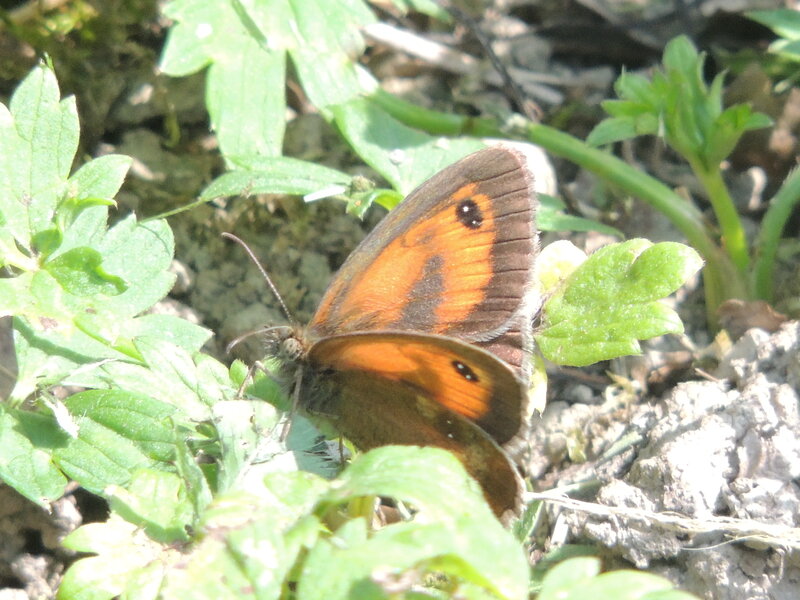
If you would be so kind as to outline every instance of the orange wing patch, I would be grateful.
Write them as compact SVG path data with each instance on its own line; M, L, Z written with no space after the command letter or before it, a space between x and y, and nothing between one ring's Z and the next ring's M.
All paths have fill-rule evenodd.
M319 371L332 370L338 372L354 371L371 373L415 391L443 407L476 423L501 445L518 433L521 423L521 415L525 391L510 369L490 354L478 348L445 337L399 332L383 333L368 333L338 336L324 339L313 346L309 354L309 361L313 369Z
M463 321L486 298L486 289L493 276L491 254L497 236L490 196L475 193L478 184L466 184L441 204L433 214L402 231L395 232L397 236L384 246L372 262L364 267L354 280L337 282L325 296L315 317L315 322L325 322L335 310L338 331L355 331L365 329L406 329L406 323L416 323L412 328L442 334L455 322ZM417 326L427 319L426 327ZM414 309L419 314L409 315Z

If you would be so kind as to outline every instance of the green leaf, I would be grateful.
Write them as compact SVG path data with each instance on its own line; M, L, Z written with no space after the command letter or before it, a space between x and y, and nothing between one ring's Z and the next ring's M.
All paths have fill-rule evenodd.
M600 560L593 557L582 557L565 560L549 570L543 579L541 591L537 597L540 600L582 600L589 598L596 600L692 600L697 598L691 594L674 590L671 582L664 578L640 571L622 570L600 573Z
M438 523L432 524L400 523L384 528L367 539L363 520L351 520L337 530L335 539L321 539L308 553L298 587L298 595L309 600L345 600L353 597L353 593L362 598L391 598L388 588L398 579L408 580L408 584L424 589L427 575L432 573L447 577L454 597L508 598L512 599L526 597L527 580L523 572L517 581L509 582L500 572L502 563L509 558L496 553L497 547L485 546L481 552L480 544L488 539L476 539L475 524L464 524L462 529ZM484 591L478 596L469 595L463 589L474 586ZM320 586L319 581L325 581L325 586Z
M285 81L287 53L293 62L294 70L310 101L320 109L349 100L360 94L372 91L377 85L368 74L355 63L365 47L359 30L376 19L362 0L331 1L325 0L274 0L268 3L246 3L239 0L221 0L209 3L204 0L178 0L167 5L163 11L176 22L170 31L161 62L161 69L172 76L187 75L210 65L207 81L207 105L223 154L229 162L231 156L279 156L284 136Z
M273 456L287 452L280 440L281 432L279 425L279 415L273 406L263 402L243 400L230 400L215 404L212 408L213 419L219 438L221 452L218 488L222 493L236 488L244 484L245 468L255 460L263 462L265 456ZM256 474L256 478L264 475Z
M265 38L257 21L259 7L251 4L246 7L236 0L222 0L210 3L202 0L180 0L165 6L164 12L177 22L170 31L159 68L169 75L182 76L210 66L206 84L206 100L212 124L225 157L247 154L262 156L279 156L282 147L284 131L286 52L273 37ZM280 11L282 2L273 2L273 10Z
M111 154L96 158L84 164L70 177L68 181L71 198L80 199L105 199L111 201L118 192L133 161L129 156Z
M162 220L139 222L131 215L114 225L94 247L103 255L105 268L123 278L130 286L126 292L107 300L105 308L110 312L114 311L120 316L133 317L152 307L156 302L164 298L174 284L175 276L168 271L174 252L174 241L172 232L167 222ZM136 256L137 260L130 260L131 256Z
M68 225L63 231L63 239L58 251L65 252L74 248L88 246L97 249L97 243L107 232L108 207L102 205L88 206L72 214Z
M230 391L219 387L219 372L224 373L226 369L211 357L197 356L197 365L192 356L177 346L157 337L143 337L136 340L135 345L146 363L148 376L151 380L148 384L154 397L176 407L185 418L201 421L209 418L211 406L222 399Z
M718 164L727 157L745 130L767 126L771 122L763 115L750 119L751 111L746 105L733 106L723 112L722 103L723 75L718 75L709 87L703 79L704 55L698 52L687 36L679 36L670 41L665 48L663 59L663 69L654 73L650 81L641 76L623 73L614 85L620 100L604 102L603 107L613 117L598 124L588 137L587 143L596 146L631 138L637 135L651 134L660 136L692 164L702 165L704 169L716 169Z
M98 295L111 296L123 293L127 288L126 284L121 278L107 272L102 265L103 259L99 252L91 248L83 247L71 249L67 252L59 254L56 258L46 263L43 268L49 272L65 291L76 296L94 296Z
M561 288L549 298L544 307L542 321L536 340L545 357L559 364L581 366L627 354L640 353L639 341L667 333L680 333L684 329L676 313L658 300L674 291L703 264L694 250L681 244L666 242L654 245L641 239L610 245L596 252L570 275Z
M74 97L61 100L57 81L51 70L41 64L31 72L15 91L10 102L10 114L4 111L0 133L0 210L7 220L7 226L18 242L24 247L30 247L31 236L51 227L54 211L66 188L66 180L77 149L79 133L79 122Z
M303 472L275 473L266 476L265 483L270 492L257 496L240 492L220 496L208 508L201 526L204 534L189 554L182 556L182 565L167 572L159 597L166 600L189 598L203 599L232 598L262 598L279 597L278 593L285 587L302 551L313 544L324 528L315 516L306 514L328 485L325 481Z
M769 51L793 62L797 62L800 61L800 40L777 40L770 45ZM778 87L775 91L779 91Z
M75 322L83 331L109 344L113 344L127 320L148 309L168 293L176 277L168 271L173 251L173 240L171 231L164 221L152 221L138 224L134 217L128 217L107 231L93 246L103 257L103 265L106 270L114 273L129 285L124 293L100 299L90 298L75 304L74 311L76 315ZM76 221L75 226L82 225L82 216L91 211L85 211ZM69 246L65 235L64 249ZM138 260L130 260L130 256L136 256Z
M625 98L629 100L628 102L613 101L607 102L610 107L619 107L614 111L608 111L612 114L622 116L623 114L632 115L636 114L633 110L643 111L649 106L654 104L659 100L654 88L657 87L643 76L624 71L614 84L615 90L620 98Z
M562 562L553 567L544 577L538 600L556 600L568 597L573 591L582 589L583 586L600 572L600 559L593 557L576 557Z
M17 344L19 375L13 396L17 400L29 395L39 381L56 383L60 375L92 361L120 356L110 348L125 321L150 307L167 293L175 277L166 271L172 256L172 235L164 223L138 224L130 217L106 232L107 208L111 196L118 190L131 159L110 155L85 164L67 183L66 178L77 141L77 118L72 100L58 102L58 87L52 74L44 67L36 69L18 89L0 127L0 145L15 152L14 156L0 156L0 170L8 174L0 203L5 202L0 230L4 263L13 264L24 272L0 282L0 314L13 314L23 341ZM17 244L40 251L38 260L19 251ZM36 154L48 149L48 156Z
M91 390L72 395L64 403L77 430L67 442L53 449L53 460L70 476L95 493L102 493L109 484L126 485L137 469L173 460L175 455L173 425L169 419L175 412L173 407L148 396L121 390Z
M227 540L228 554L235 564L239 564L256 598L279 598L301 552L316 536L321 528L319 522L314 517L310 516L297 522L297 524L286 531L281 531L275 527L274 521L266 518L256 521L246 527L232 531Z
M173 460L175 455L173 426L168 419L176 412L174 407L146 395L124 390L115 390L90 390L75 394L66 399L64 403L71 414L77 419L88 418L135 443L147 456L156 461L168 462Z
M347 591L365 585L368 591L371 574L379 567L392 571L427 565L430 569L491 590L500 597L517 598L526 596L528 584L528 569L526 560L514 538L493 518L477 484L467 476L461 463L450 453L440 449L403 446L389 446L375 449L357 457L335 482L323 503L335 506L347 500L368 496L390 497L410 503L425 515L421 522L398 524L378 531L367 541L359 533L350 543L320 542L309 554L299 587L310 598L347 598ZM325 590L313 588L312 581L327 581ZM356 521L351 521L346 527L359 527ZM344 536L342 528L336 534Z
M178 409L173 418L178 423L186 425L207 420L211 415L210 406L235 394L236 390L231 387L226 368L213 358L200 354L192 357L183 349L155 336L137 338L134 343L136 351L142 356L144 363L138 364L116 360L106 360L87 365L65 378L64 384L86 387L108 387L113 385L130 393L139 393Z
M120 336L133 340L142 337L159 337L164 340L179 347L187 352L192 353L199 351L204 344L210 339L213 333L209 330L177 316L164 314L146 314L125 322L120 331Z
M45 269L0 281L0 311L16 315L15 327L19 332L16 343L19 374L12 398L24 398L44 379L53 383L79 366L110 358L125 358L127 350L123 345L115 346L119 335L134 328L128 322L167 294L175 277L167 270L172 257L173 241L170 229L163 220L138 224L132 216L122 220L109 230L105 231L106 207L92 207L82 211L66 231L58 249L49 259ZM12 303L3 307L2 302L7 299ZM113 290L115 295L101 294ZM103 266L94 266L101 259Z
M331 108L335 122L348 142L366 162L388 180L396 190L406 195L418 185L446 166L467 155L485 146L477 140L467 138L444 140L434 138L404 125L367 99L358 99Z
M107 360L124 358L121 355L79 331L75 332L70 336L62 335L56 330L50 329L40 331L33 329L25 319L14 318L13 323L14 345L18 367L17 382L10 396L11 402L20 402L33 393L39 386L58 383L67 376L80 373L80 367ZM43 323L54 323L45 319Z
M66 548L85 553L94 553L98 555L80 559L69 567L60 585L56 598L60 600L109 600L120 595L134 579L141 590L154 580L158 583L159 573L171 563L179 560L180 554L167 548L149 538L135 525L113 515L107 522L83 525L65 538L62 543ZM148 565L156 567L156 572L147 572ZM150 575L149 581L142 577L143 572Z
M154 465L155 461L151 459L130 439L95 421L89 416L74 415L78 428L78 436L68 440L65 446L54 449L53 459L63 472L93 493L100 494L111 484L124 485L129 482L134 472L140 468Z
M800 39L800 14L797 10L791 9L779 9L775 10L764 10L750 11L745 13L747 17L756 21L768 27L781 37L792 40L796 40Z
M67 481L59 469L51 463L49 450L66 442L66 435L58 429L53 419L41 415L9 409L0 403L0 479L39 506L47 507L48 503L61 497L65 492Z
M222 0L218 2L207 2L203 0L175 0L164 6L163 13L175 22L171 28L163 51L159 67L166 74L177 77L189 75L202 69L217 60L229 59L234 65L237 60L234 50L241 50L233 45L239 40L259 34L248 28L249 23L243 21L235 8L236 4L229 0Z
M225 60L217 60L210 67L206 81L206 102L214 131L224 157L242 155L267 156L279 156L283 147L285 100L284 87L285 83L286 57L284 51L267 51L253 38L235 37L230 39L231 51L236 51Z
M640 131L634 120L627 118L610 118L602 121L592 130L586 140L586 143L596 147L632 138L645 133L653 133L650 131ZM610 102L602 104L609 114L613 114Z
M51 227L40 231L33 235L31 239L31 249L37 254L43 257L50 255L59 247L63 240L62 230L57 227Z
M195 515L183 481L177 474L151 469L140 469L134 473L131 482L125 487L111 485L105 490L112 510L126 520L144 528L150 538L163 543L184 542L190 540L186 529L193 524Z
M748 105L739 104L731 107L724 111L717 119L708 137L706 154L711 164L719 163L727 157L733 150L741 137L742 133L748 130L764 128L772 125L772 119L761 113L753 113Z
M588 597L597 599L618 600L643 600L650 599L697 600L697 597L691 594L674 590L671 582L664 578L648 573L629 570L621 570L601 574L588 581L583 589L574 589L573 593L568 597L570 600Z
M296 40L295 47L314 47L349 56L353 59L363 52L364 44L360 31L363 26L375 22L375 18L367 4L360 0L343 0L339 2L330 2L326 0L287 0L296 26Z
M681 35L671 40L665 47L662 61L667 71L674 71L689 74L695 74L697 66L702 66L702 60L691 40L686 35Z
M331 54L323 49L304 46L291 50L290 55L296 72L306 93L313 104L321 109L325 116L331 107L351 101L355 98L374 92L378 84L367 71L352 62L351 58L343 54Z
M201 199L208 200L224 196L258 194L267 193L305 195L333 185L345 187L351 183L351 177L342 172L309 162L287 157L262 158L258 157L229 157L235 165L236 169L219 177L202 192Z
M456 516L460 514L491 514L480 490L472 479L465 478L463 468L450 453L440 450L404 446L381 447L360 456L350 464L340 476L338 485L329 495L330 502L337 504L364 496L382 496L410 502L419 509L430 513L433 518L443 518ZM427 466L422 466L428 460Z
M212 501L213 497L210 483L202 469L196 460L194 454L187 443L184 432L176 427L175 436L176 459L175 463L178 474L184 480L186 493L195 515L200 516Z

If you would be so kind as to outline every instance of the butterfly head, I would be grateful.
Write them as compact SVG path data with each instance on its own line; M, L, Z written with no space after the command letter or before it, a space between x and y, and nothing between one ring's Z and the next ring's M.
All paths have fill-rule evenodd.
M310 345L307 341L303 328L297 325L274 326L266 330L265 348L267 356L277 358L282 364L294 364L304 361Z

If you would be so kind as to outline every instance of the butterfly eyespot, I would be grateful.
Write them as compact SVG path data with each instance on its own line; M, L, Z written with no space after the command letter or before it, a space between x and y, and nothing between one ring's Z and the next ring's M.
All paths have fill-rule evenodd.
M453 360L452 364L458 374L459 373L465 379L469 381L478 382L478 377L472 369L461 361Z
M479 229L483 223L483 213L477 203L471 199L463 199L456 207L456 217L459 222L469 229Z

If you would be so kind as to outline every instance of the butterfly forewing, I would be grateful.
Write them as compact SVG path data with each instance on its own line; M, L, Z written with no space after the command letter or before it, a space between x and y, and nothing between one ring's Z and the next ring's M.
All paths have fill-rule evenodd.
M418 188L380 223L344 264L327 291L310 325L310 334L319 337L358 331L398 330L442 334L470 341L491 339L506 330L532 288L532 267L537 248L534 226L535 199L530 175L523 154L506 147L492 147L470 156L439 173Z

